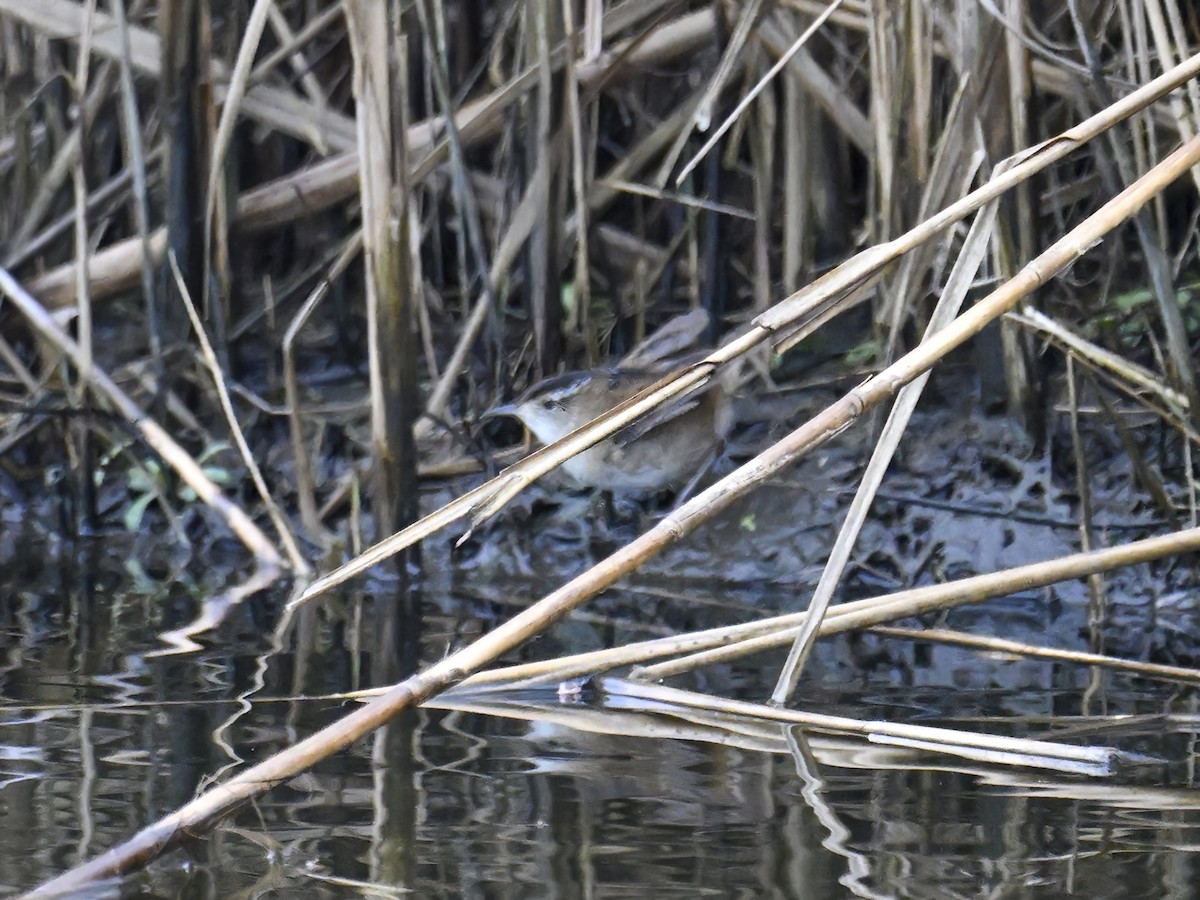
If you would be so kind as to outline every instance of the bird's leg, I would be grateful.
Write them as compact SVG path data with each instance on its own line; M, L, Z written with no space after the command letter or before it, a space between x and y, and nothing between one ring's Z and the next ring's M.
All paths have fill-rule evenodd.
M673 512L685 503L694 494L702 479L708 475L725 451L725 441L721 440L713 449L706 458L704 462L682 490L678 492L669 511Z

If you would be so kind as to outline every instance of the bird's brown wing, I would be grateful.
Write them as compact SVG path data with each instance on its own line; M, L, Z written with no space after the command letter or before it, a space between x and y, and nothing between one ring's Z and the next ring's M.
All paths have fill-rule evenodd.
M613 439L618 446L625 446L645 436L698 406L700 401L698 394L703 393L702 389L682 398L674 400L648 414L617 434Z

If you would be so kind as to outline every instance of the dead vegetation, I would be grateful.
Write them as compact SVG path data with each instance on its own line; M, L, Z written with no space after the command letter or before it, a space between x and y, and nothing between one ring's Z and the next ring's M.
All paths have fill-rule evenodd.
M252 553L261 570L299 573L367 533L378 543L296 592L283 619L331 588L460 521L476 528L563 460L750 355L766 380L788 381L788 349L822 339L849 350L870 377L595 566L469 646L389 689L335 726L232 778L111 856L69 874L70 883L124 868L414 705L452 687L611 585L845 428L892 404L807 614L503 674L553 681L637 664L649 679L776 645L793 648L771 700L789 701L814 638L1063 579L1088 578L1093 602L1103 609L1107 570L1200 549L1191 461L1198 417L1194 358L1200 129L1200 25L1190 4L909 2L544 3L130 3L0 0L0 255L3 502L38 508L39 490L17 474L61 460L71 469L78 529L136 503L127 478L97 461L120 453L130 471L160 459ZM1002 409L1039 441L1056 415L1066 421L1075 458L1079 554L832 608L863 523L932 369L950 359L969 360L984 407ZM486 406L537 376L621 355L663 321L701 306L734 338L584 428L420 519L417 477L474 465L469 425ZM1173 532L1118 544L1097 525L1087 470L1093 429L1115 433L1148 499ZM141 505L134 528L172 521L174 500L167 489ZM257 492L223 490L213 479L209 455ZM113 413L137 439L122 437L102 418L57 416L63 410ZM1147 665L1150 677L1193 678L1192 669ZM776 706L735 712L784 722ZM367 470L368 515L354 502Z

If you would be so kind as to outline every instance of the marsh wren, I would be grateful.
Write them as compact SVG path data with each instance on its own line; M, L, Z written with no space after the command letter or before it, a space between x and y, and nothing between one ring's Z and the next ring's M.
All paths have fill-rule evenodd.
M624 494L649 494L669 488L678 489L700 474L716 455L732 424L727 388L718 378L710 384L671 401L611 437L565 462L562 467L580 484ZM489 416L509 415L518 418L545 445L558 440L663 378L664 372L617 368L580 371L549 377L531 387L513 403L491 409Z

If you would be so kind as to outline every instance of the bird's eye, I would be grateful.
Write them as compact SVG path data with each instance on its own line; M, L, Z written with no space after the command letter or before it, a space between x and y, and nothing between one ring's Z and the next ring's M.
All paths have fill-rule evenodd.
M555 410L561 408L561 404L553 397L547 397L540 400L540 405L546 410Z

